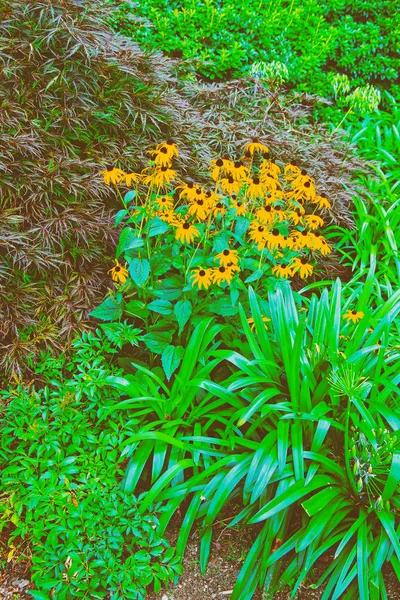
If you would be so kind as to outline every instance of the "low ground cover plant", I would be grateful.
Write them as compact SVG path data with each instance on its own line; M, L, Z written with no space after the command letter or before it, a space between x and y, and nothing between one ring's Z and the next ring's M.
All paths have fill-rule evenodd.
M157 49L184 60L188 69L208 78L224 79L241 76L250 70L254 63L262 61L269 65L283 64L288 72L287 83L300 91L312 92L324 96L330 96L329 74L341 73L348 75L355 85L377 84L397 91L399 30L394 24L396 17L396 4L388 1L378 3L371 0L362 0L350 3L325 1L317 3L312 0L291 2L283 0L273 3L262 0L251 0L246 2L210 0L195 2L188 0L171 1L167 0L141 0L137 2L116 2L111 0L110 21L116 29L132 37L151 50Z

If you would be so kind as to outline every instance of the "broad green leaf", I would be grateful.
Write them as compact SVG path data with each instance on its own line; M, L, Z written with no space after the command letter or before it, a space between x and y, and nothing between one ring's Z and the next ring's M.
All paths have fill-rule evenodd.
M163 350L162 356L162 365L168 381L169 381L171 377L174 372L178 367L181 361L183 353L183 349L181 346L177 347L170 345Z
M152 311L160 314L167 315L171 313L173 308L172 304L170 301L161 299L157 299L147 305L147 308Z
M146 259L134 258L131 262L129 266L129 272L133 280L136 284L140 286L144 284L147 280L149 276L150 272L150 262Z
M188 300L181 300L176 303L174 309L174 313L179 325L179 333L181 333L185 325L189 319L192 313L192 303Z
M126 227L121 231L117 248L116 253L117 258L123 253L127 250L140 247L144 245L143 239L137 236L137 231L129 227Z
M157 331L153 331L143 336L143 340L147 348L153 352L157 354L162 354L167 346L171 343L172 335L170 332Z
M99 306L89 313L89 315L104 321L117 321L121 318L123 311L123 303L122 296L123 295L119 294L115 296L108 296Z

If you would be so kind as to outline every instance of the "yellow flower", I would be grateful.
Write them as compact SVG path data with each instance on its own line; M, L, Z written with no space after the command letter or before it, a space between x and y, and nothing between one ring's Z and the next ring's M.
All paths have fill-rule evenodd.
M126 174L121 169L111 166L107 166L107 168L100 173L104 176L104 183L108 185L110 185L110 183L117 184L119 183L124 179Z
M249 185L246 191L246 196L247 196L253 199L262 198L263 198L265 194L265 190L264 186L259 177L254 177L249 180Z
M181 224L181 217L173 212L172 210L166 210L164 211L160 211L156 213L162 221L166 222L166 223L178 226Z
M264 159L261 164L259 173L260 171L261 178L264 176L272 177L274 179L278 179L281 170L279 166L268 159Z
M231 281L233 276L233 270L230 268L221 265L220 267L212 270L212 276L213 282L218 284L219 285L223 282L230 284Z
M175 190L181 189L181 191L179 195L180 198L185 198L185 197L190 201L194 201L198 195L197 190L199 189L197 185L196 185L192 182L188 182L190 183L178 185Z
M152 174L148 175L144 175L143 180L146 185L153 184L159 187L165 187L165 184L170 184L173 179L175 179L177 172L165 166L161 167L156 167Z
M311 214L310 215L306 215L304 216L304 220L309 228L313 230L317 229L325 224L322 218L317 215Z
M203 288L208 289L212 282L212 269L203 269L201 266L197 269L192 271L191 276L193 278L192 285L193 288L196 284L199 289Z
M308 235L311 240L312 248L313 248L319 251L324 256L329 254L333 251L329 245L326 241L324 237L318 232L314 233L310 232Z
M304 211L303 207L299 208L298 208L293 211L288 212L288 219L295 225L303 225L303 215Z
M285 221L289 218L288 217L287 213L284 211L280 205L275 205L277 206L274 206L272 211L274 219L280 222Z
M241 188L241 183L238 181L234 180L233 176L231 175L230 175L226 178L222 178L220 182L221 186L223 192L230 195L239 193Z
M233 265L237 265L239 260L238 258L238 254L237 250L231 249L225 249L215 257L215 260L219 262L221 264L219 265L228 266L231 262Z
M316 195L314 184L315 184L314 180L310 178L307 174L303 175L306 171L301 171L301 174L296 177L290 184L293 189L292 195L297 199L315 200L314 199Z
M326 197L321 196L317 195L314 199L312 203L317 204L318 208L322 209L323 208L327 208L328 210L331 206L330 202L328 201Z
M354 323L356 323L364 317L364 313L361 311L352 310L352 312L349 308L343 316L343 318L350 321L350 320Z
M231 202L235 210L236 217L237 216L242 216L246 214L247 209L246 204L241 201L236 201L236 195L231 196Z
M274 228L269 234L266 239L266 243L268 248L272 250L272 249L277 248L281 248L285 247L286 241L284 237L279 231L277 228Z
M127 269L121 265L117 259L115 259L116 265L107 272L112 274L111 275L112 279L115 283L116 282L124 283L128 278L129 274Z
M186 222L184 222L179 224L176 233L176 239L182 242L192 243L193 240L200 235L198 229L194 226Z
M249 235L250 239L254 241L258 244L258 248L261 249L264 244L269 233L269 229L257 221L253 221L250 226L250 231Z
M256 218L260 223L265 224L269 224L273 222L274 218L274 213L273 208L271 205L267 205L257 210L255 214Z
M301 169L299 168L294 160L291 160L284 168L284 176L285 180L290 181L294 180L301 173Z
M292 277L293 273L292 274L292 270L289 265L276 264L272 269L272 274L280 278L287 278Z
M249 152L252 156L255 152L263 152L268 153L269 151L268 147L262 143L256 138L253 138L252 141L245 146L245 152Z
M168 155L168 152L167 147L163 146L157 151L152 152L152 158L157 166L165 166L170 167L172 163L171 158L172 157Z
M167 151L165 152L163 151L169 159L171 159L175 156L179 156L179 152L177 146L172 139L170 139L165 142L160 143L156 147L156 151L154 152L159 152L160 154L163 148Z
M173 203L170 196L163 196L161 197L156 199L155 202L159 209L166 210L171 210L173 207Z
M254 331L255 327L255 323L253 318L248 318L247 321L251 327L251 330ZM268 317L262 316L262 320L264 324L265 329L268 330L268 328L267 323L271 321Z
M207 218L209 214L210 210L209 202L208 204L204 199L200 198L192 203L189 207L188 211L188 215L195 216L201 221Z
M232 169L231 169L230 173L235 180L239 181L247 179L249 175L249 171L248 167L244 166L242 162L240 161L236 161L233 165Z
M215 182L220 178L221 175L231 173L232 168L234 163L226 156L215 160L211 160L211 175Z
M277 191L280 186L280 184L278 180L268 175L263 174L265 175L260 174L260 179L263 186L265 190L271 193Z
M313 246L313 242L311 237L309 233L305 230L302 231L296 230L292 232L292 238L294 241L294 249L310 248Z
M218 202L215 206L213 210L213 215L215 216L219 215L223 216L225 215L227 211L226 207L222 202Z
M127 186L133 185L131 184L140 181L142 175L135 173L130 173L125 175L125 182Z
M302 279L306 278L313 273L313 266L308 261L306 257L301 258L295 258L290 266L293 274L299 271L299 274Z

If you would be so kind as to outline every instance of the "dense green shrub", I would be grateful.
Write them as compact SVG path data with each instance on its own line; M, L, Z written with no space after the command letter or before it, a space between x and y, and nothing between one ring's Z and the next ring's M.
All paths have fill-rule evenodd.
M398 3L390 1L362 0L349 3L344 0L315 2L315 0L270 2L265 0L228 1L212 0L181 0L172 2L168 0L140 0L136 2L120 2L111 13L111 21L117 29L139 41L145 48L158 49L186 60L192 69L209 78L228 78L242 74L256 61L281 61L288 67L290 85L299 90L330 96L329 74L337 72L346 73L357 86L369 83L386 86L398 80L399 42L400 31L397 22Z
M110 33L104 24L106 14L98 3L66 2L11 2L0 0L1 153L0 220L0 336L0 367L3 373L22 375L26 370L27 357L37 357L40 350L66 349L78 328L88 326L87 314L106 289L107 254L111 254L116 236L112 229L112 213L115 197L111 189L103 184L98 174L107 164L116 164L127 169L141 169L148 149L162 136L174 138L182 148L179 165L189 178L201 175L210 159L220 152L235 152L251 135L264 136L268 144L278 149L279 158L286 161L295 156L312 172L332 202L337 219L343 224L351 222L349 211L352 189L351 175L359 162L351 158L348 147L335 139L331 142L325 129L301 124L301 120L312 108L314 101L308 95L280 98L263 88L257 89L245 82L217 85L180 84L173 74L170 63L160 55L148 56L133 42Z
M159 511L153 505L142 511L143 496L135 497L122 491L120 485L124 472L120 448L126 439L137 431L138 419L126 413L120 413L116 419L101 420L105 411L117 403L118 397L104 381L107 376L118 374L118 370L107 365L106 358L115 351L105 336L99 333L85 335L75 343L75 359L64 372L66 379L62 380L62 359L49 373L45 359L37 370L45 370L48 387L38 390L32 387L18 387L1 393L2 407L0 412L0 506L2 517L0 528L11 525L9 559L25 555L32 560L31 574L36 588L31 594L38 600L54 597L67 600L77 597L143 600L150 583L157 592L161 584L171 580L179 569L172 549L157 532Z

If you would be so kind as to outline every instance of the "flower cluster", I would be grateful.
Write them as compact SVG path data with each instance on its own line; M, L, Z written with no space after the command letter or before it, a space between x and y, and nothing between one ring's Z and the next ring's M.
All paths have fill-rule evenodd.
M177 181L177 172L172 165L173 159L179 155L178 149L172 139L162 143L150 152L149 165L140 173L124 173L121 169L109 167L102 172L106 184L135 186L135 206L126 207L130 226L134 225L138 238L143 237L146 224L156 219L167 226L162 232L164 242L170 237L192 252L187 267L188 282L200 289L207 289L213 284L220 286L229 285L234 277L239 275L249 258L258 260L258 271L282 278L292 278L297 274L302 279L312 276L317 256L329 254L332 250L321 231L324 221L318 212L330 208L330 203L324 195L318 193L314 179L293 160L288 164L281 166L272 160L267 146L261 141L254 139L244 147L242 156L235 161L226 155L211 161L210 172L212 183L208 190L202 185L189 181ZM119 263L112 270L113 279L123 282L129 275Z

